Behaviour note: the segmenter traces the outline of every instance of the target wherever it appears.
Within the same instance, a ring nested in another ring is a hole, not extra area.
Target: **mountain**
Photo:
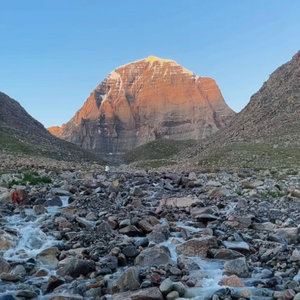
[[[97,156],[73,144],[57,138],[50,134],[46,128],[39,122],[29,115],[25,109],[16,101],[0,91],[0,150],[4,150],[10,152],[32,156],[40,156],[49,157],[61,160],[85,160],[102,161]]]
[[[216,162],[227,161],[226,165],[235,163],[261,167],[265,165],[271,166],[276,164],[282,166],[286,165],[299,164],[300,154],[299,155],[300,135],[300,50],[290,61],[284,64],[272,73],[267,81],[265,81],[259,91],[252,96],[247,106],[239,113],[235,116],[227,127],[219,131],[204,141],[198,146],[196,151],[189,150],[186,156],[194,157],[197,160],[201,159],[205,163],[212,158]]]
[[[201,139],[207,137],[225,126],[235,114],[226,104],[216,83],[213,79],[200,77],[189,71],[174,61],[150,56],[150,57],[119,67],[109,74],[91,94],[82,107],[69,122],[67,122],[64,128],[53,127],[48,129],[52,134],[79,145],[83,148],[106,154],[110,153],[115,154],[124,153],[150,141],[165,139],[183,140],[188,139]]]

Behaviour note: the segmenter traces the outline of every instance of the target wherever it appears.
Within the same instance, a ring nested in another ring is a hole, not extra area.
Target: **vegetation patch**
[[[130,163],[140,161],[159,160],[168,159],[180,153],[184,149],[189,148],[197,144],[192,140],[181,141],[175,140],[157,140],[140,146],[129,152],[125,154],[122,158],[126,163]]]
[[[53,181],[48,177],[41,177],[35,172],[32,173],[26,173],[24,174],[22,179],[18,181],[19,180],[13,180],[10,182],[9,183],[9,187],[11,187],[15,185],[27,185],[28,182],[31,185],[35,185],[43,183],[46,184],[46,183],[50,183]]]

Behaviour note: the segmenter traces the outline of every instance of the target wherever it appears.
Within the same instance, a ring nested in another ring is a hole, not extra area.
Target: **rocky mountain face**
[[[78,160],[83,159],[87,159],[98,160],[98,157],[70,143],[57,138],[50,134],[48,130],[39,122],[29,115],[25,109],[16,101],[0,91],[0,150],[4,150],[10,152],[32,156],[40,156],[49,157],[61,160],[70,160],[74,159]]]
[[[259,91],[251,97],[250,101],[246,107],[239,113],[235,116],[229,126],[219,132],[208,141],[209,144],[216,143],[219,147],[236,142],[274,143],[275,148],[278,145],[283,146],[287,146],[292,144],[299,143],[300,115],[300,50],[290,61],[280,67],[270,75],[269,79],[265,82]]]
[[[93,91],[82,107],[68,123],[62,128],[53,127],[48,129],[52,134],[72,142],[85,148],[94,150],[99,153],[123,153],[150,141],[162,139],[201,139],[207,137],[225,126],[235,114],[226,104],[216,83],[213,79],[200,77],[189,71],[174,61],[151,56],[147,58],[118,68],[109,74],[105,80]]]
[[[0,91],[0,108],[1,106],[0,115],[0,128],[12,129],[17,131],[21,133],[30,133],[34,132],[36,135],[45,136],[51,139],[51,135],[47,131],[43,125],[29,115],[23,107],[19,103]]]

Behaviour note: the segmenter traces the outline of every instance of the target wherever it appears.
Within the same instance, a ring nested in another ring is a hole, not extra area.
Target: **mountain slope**
[[[106,79],[93,91],[83,106],[65,126],[62,130],[56,127],[48,129],[50,132],[66,140],[70,141],[87,149],[91,149],[99,153],[124,153],[150,141],[165,139],[202,139],[224,127],[235,114],[226,104],[218,87],[213,79],[200,77],[189,71],[174,61],[161,59],[156,57],[150,57],[123,66],[110,73]]]
[[[23,107],[16,101],[0,91],[0,150],[6,149],[6,151],[18,154],[23,154],[31,156],[40,156],[49,157],[61,160],[88,160],[101,161],[97,156],[82,149],[71,143],[59,139],[50,134],[43,125],[29,115]]]
[[[196,157],[195,160],[201,159],[205,164],[210,160],[217,164],[223,164],[227,165],[231,163],[260,166],[264,165],[273,166],[278,165],[282,166],[286,165],[299,164],[300,126],[300,50],[291,60],[280,67],[272,73],[267,81],[263,85],[259,91],[252,96],[247,106],[233,118],[229,125],[201,143],[194,152],[190,148],[188,153],[185,154],[186,157],[191,156]]]

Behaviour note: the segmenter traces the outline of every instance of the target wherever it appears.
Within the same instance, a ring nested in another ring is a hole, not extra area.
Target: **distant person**
[[[109,174],[110,169],[109,166],[106,166],[105,169],[106,176],[110,175]]]

